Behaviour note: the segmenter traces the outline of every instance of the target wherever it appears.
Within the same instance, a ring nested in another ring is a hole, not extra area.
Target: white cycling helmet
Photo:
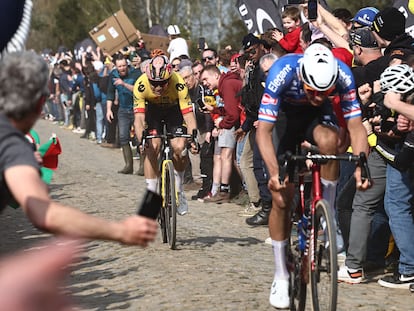
[[[300,74],[303,82],[315,90],[320,91],[325,91],[331,88],[336,82],[338,75],[338,64],[330,49],[323,45],[318,43],[310,45],[305,51],[300,66]]]
[[[385,93],[388,91],[392,91],[397,93],[404,94],[410,91],[414,90],[414,71],[409,65],[405,64],[400,64],[387,67],[381,75],[380,80],[381,92]]]
[[[180,34],[180,30],[178,26],[176,25],[169,25],[167,28],[167,33],[170,35],[178,35]]]

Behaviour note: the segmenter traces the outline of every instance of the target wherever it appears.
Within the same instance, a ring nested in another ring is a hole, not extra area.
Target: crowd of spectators
[[[171,42],[167,51],[157,50],[147,51],[142,41],[121,50],[115,55],[107,55],[98,49],[86,49],[78,61],[67,51],[43,56],[50,64],[50,96],[44,111],[45,118],[103,147],[122,148],[126,166],[118,173],[133,174],[133,158],[142,159],[134,135],[131,91],[135,81],[144,71],[147,60],[156,55],[169,55],[172,68],[182,76],[188,88],[197,122],[201,147],[199,155],[191,155],[186,177],[187,188],[196,191],[191,199],[210,204],[235,203],[243,206],[237,214],[244,217],[248,226],[267,226],[272,203],[269,191],[267,171],[255,142],[255,131],[258,120],[258,111],[268,70],[277,59],[288,53],[301,53],[315,40],[329,47],[337,59],[352,68],[371,149],[368,159],[374,185],[367,191],[356,190],[352,177],[353,168],[341,165],[339,180],[329,185],[337,195],[335,206],[338,230],[339,255],[346,258],[339,271],[339,280],[350,283],[364,282],[364,273],[380,269],[394,272],[393,276],[382,277],[378,284],[392,288],[407,288],[409,283],[414,283],[414,250],[411,239],[414,235],[412,172],[412,147],[411,134],[414,127],[413,109],[410,105],[414,83],[405,88],[398,87],[399,83],[408,83],[414,81],[412,70],[414,55],[414,39],[405,33],[405,16],[395,8],[378,9],[371,7],[362,8],[354,15],[345,8],[337,9],[331,12],[319,5],[316,21],[307,21],[307,5],[288,6],[282,14],[284,29],[269,29],[261,35],[246,34],[239,47],[227,47],[219,51],[206,45],[199,48],[199,55],[189,55],[187,44],[181,36],[179,25],[170,25],[167,29]],[[348,131],[340,121],[338,152],[350,152]],[[280,137],[284,130],[283,110],[277,122],[275,138]],[[398,74],[389,73],[395,80],[386,82],[389,66],[404,66]],[[340,100],[333,95],[330,99],[334,107]],[[143,176],[141,164],[136,174]]]

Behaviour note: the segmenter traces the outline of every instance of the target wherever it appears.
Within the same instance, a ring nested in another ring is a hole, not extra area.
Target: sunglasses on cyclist
[[[335,85],[334,85],[330,88],[327,90],[323,91],[319,91],[314,89],[305,83],[303,85],[304,90],[312,97],[316,97],[318,96],[322,97],[326,97],[330,95],[334,90],[335,89]]]
[[[212,56],[208,56],[204,58],[202,58],[203,63],[204,62],[208,60],[212,60],[216,57]]]
[[[168,80],[164,80],[162,81],[150,81],[150,84],[154,87],[160,86],[161,87],[165,86],[168,82]]]

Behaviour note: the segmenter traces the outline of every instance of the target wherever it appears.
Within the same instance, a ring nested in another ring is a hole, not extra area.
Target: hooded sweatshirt
[[[231,72],[221,74],[218,84],[218,94],[222,99],[224,103],[224,107],[218,108],[220,114],[223,118],[219,124],[219,128],[230,129],[233,127],[238,127],[240,123],[241,103],[241,99],[238,94],[242,87],[242,81],[239,75]],[[212,111],[216,113],[216,111]]]

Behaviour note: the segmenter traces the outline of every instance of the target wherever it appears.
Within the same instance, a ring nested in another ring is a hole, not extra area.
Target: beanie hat
[[[372,24],[371,29],[375,32],[382,38],[386,40],[391,41],[397,37],[405,32],[405,16],[399,10],[394,7],[390,7],[385,9],[381,11],[376,15]]]
[[[0,54],[7,52],[11,52],[23,50],[25,47],[25,43],[27,39],[30,28],[31,14],[33,4],[31,0],[2,0],[0,4]]]

